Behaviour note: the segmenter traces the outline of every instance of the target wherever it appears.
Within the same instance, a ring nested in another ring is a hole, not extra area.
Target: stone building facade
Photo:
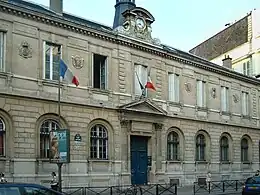
[[[49,178],[52,171],[57,171],[57,165],[49,163],[48,157],[49,145],[48,131],[60,128],[70,129],[70,149],[71,161],[62,168],[64,186],[75,185],[116,185],[140,183],[162,183],[175,182],[181,185],[189,185],[201,178],[205,178],[209,170],[214,180],[229,179],[241,179],[253,174],[259,167],[259,80],[245,76],[187,53],[162,44],[151,37],[152,15],[145,9],[134,6],[129,10],[124,10],[124,25],[112,28],[75,17],[67,14],[27,2],[14,0],[8,2],[0,1],[1,61],[0,84],[0,170],[6,173],[8,180],[35,182],[40,183]],[[58,78],[57,74],[59,57],[63,59],[80,81],[80,85],[76,87],[63,81],[61,91],[61,120],[58,116]],[[147,98],[140,98],[140,91],[137,74],[140,76],[140,82],[146,82],[149,71],[157,91],[147,91]],[[136,14],[146,20],[133,27],[132,16]],[[78,133],[82,138],[81,143],[74,143],[74,137]]]

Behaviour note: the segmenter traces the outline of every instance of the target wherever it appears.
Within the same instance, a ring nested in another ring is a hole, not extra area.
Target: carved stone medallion
[[[233,98],[234,103],[238,103],[239,102],[239,98],[237,94],[235,94],[234,93]]]
[[[32,49],[30,45],[25,41],[23,41],[20,46],[19,49],[19,55],[24,58],[27,59],[27,58],[31,58],[32,56]]]
[[[73,66],[77,69],[81,69],[83,67],[84,63],[84,59],[81,57],[77,55],[73,56],[72,57],[72,62]]]
[[[192,89],[191,83],[185,83],[185,89],[187,92],[191,92],[191,87]]]
[[[214,98],[215,100],[216,96],[216,88],[212,88],[211,90],[211,94],[212,98]]]

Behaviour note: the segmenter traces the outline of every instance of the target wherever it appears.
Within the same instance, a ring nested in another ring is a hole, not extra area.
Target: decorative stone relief
[[[191,92],[191,87],[192,89],[191,83],[185,83],[185,89],[188,93]]]
[[[72,62],[73,66],[77,69],[81,69],[84,65],[84,59],[81,57],[77,55],[73,56],[72,57]]]
[[[211,90],[211,94],[212,98],[214,98],[215,100],[216,96],[216,88],[212,88]]]
[[[233,98],[234,103],[238,103],[239,102],[239,98],[237,94],[235,94],[234,93]]]
[[[19,55],[24,58],[27,59],[32,57],[32,49],[29,43],[25,41],[23,41],[20,46],[19,49]]]
[[[160,45],[161,44],[159,39],[155,38],[155,40],[152,36],[152,26],[151,26],[154,21],[154,17],[149,13],[145,10],[141,8],[135,8],[124,14],[124,18],[125,20],[122,26],[120,26],[114,29],[115,33],[126,35],[130,37],[140,39],[156,45]]]

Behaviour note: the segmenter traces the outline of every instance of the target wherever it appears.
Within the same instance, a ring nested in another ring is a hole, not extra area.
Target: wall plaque
[[[82,140],[82,138],[80,134],[76,134],[74,137],[74,141],[77,142],[81,142]]]

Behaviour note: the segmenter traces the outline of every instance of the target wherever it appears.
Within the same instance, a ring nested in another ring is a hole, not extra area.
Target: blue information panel
[[[50,162],[53,163],[69,163],[70,161],[70,137],[69,130],[67,129],[58,129],[60,130],[51,131],[50,134]]]

